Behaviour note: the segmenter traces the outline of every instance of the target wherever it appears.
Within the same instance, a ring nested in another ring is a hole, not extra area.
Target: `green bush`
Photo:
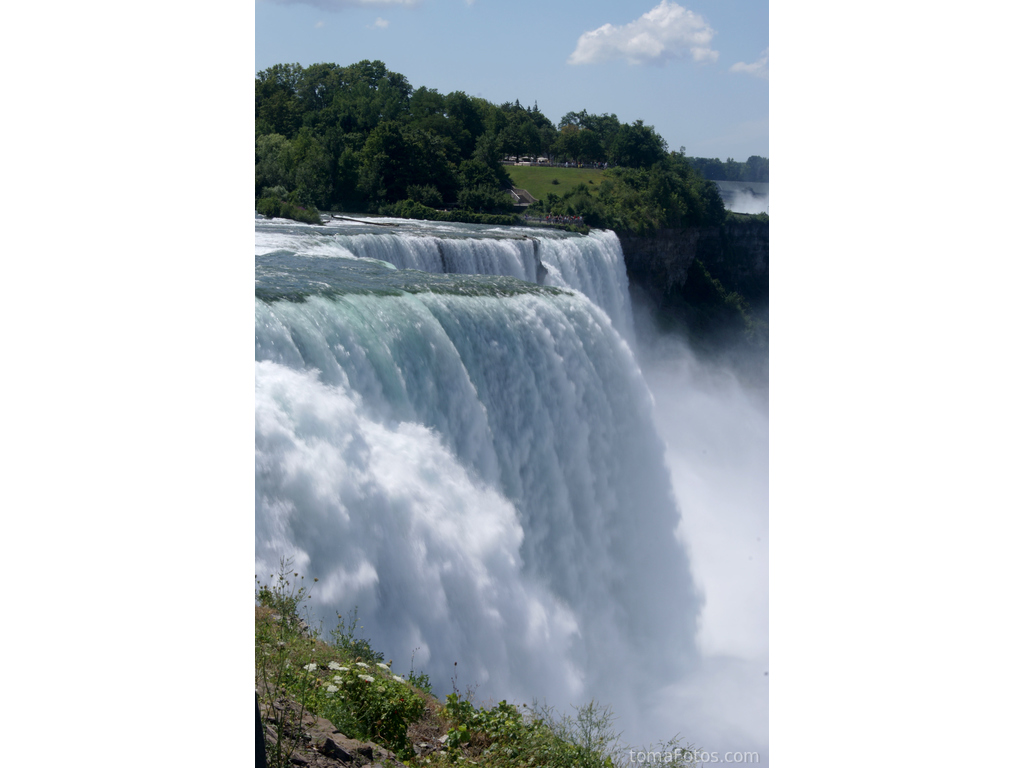
[[[318,667],[310,709],[329,720],[348,736],[378,743],[408,758],[412,753],[407,736],[408,726],[421,717],[425,709],[425,703],[406,680],[392,673],[389,666],[380,661],[372,665],[362,661],[356,661],[343,664],[333,660],[328,662],[325,675]]]
[[[457,201],[459,208],[473,211],[495,213],[508,212],[514,209],[514,203],[509,193],[496,187],[479,185],[461,189],[458,194]]]
[[[282,202],[280,198],[275,196],[268,196],[259,199],[256,204],[256,211],[267,218],[275,218],[281,216],[281,210]]]
[[[476,709],[470,702],[453,693],[448,695],[442,716],[451,723],[446,743],[448,753],[457,759],[461,756],[486,765],[519,766],[537,765],[552,768],[612,768],[619,747],[618,736],[612,729],[614,718],[610,709],[593,702],[576,710],[576,717],[558,716],[551,708],[518,708],[503,701],[489,709]]]
[[[378,743],[404,758],[413,756],[407,737],[408,726],[422,716],[425,708],[424,695],[411,683],[394,674],[367,642],[352,638],[357,618],[354,610],[349,621],[333,631],[337,643],[333,647],[321,641],[319,632],[300,618],[300,611],[312,595],[303,577],[291,571],[291,561],[282,561],[280,571],[266,584],[256,581],[256,689],[265,702],[284,696],[297,704],[293,714],[276,714],[276,739],[268,739],[267,744],[271,764],[286,766],[300,738],[302,715],[307,712],[329,720],[349,737]],[[365,649],[367,656],[355,655]]]
[[[445,211],[434,209],[412,200],[405,200],[398,203],[380,206],[376,209],[380,215],[422,220],[499,225],[511,226],[519,223],[519,218],[514,215],[490,214],[479,214],[468,211]]]
[[[279,217],[312,224],[321,224],[320,212],[312,205],[305,207],[281,198],[276,195],[267,195],[257,200],[256,211],[267,218],[275,218]]]
[[[358,606],[350,612],[347,620],[338,615],[340,623],[332,632],[333,645],[351,657],[374,663],[383,662],[383,654],[374,650],[369,638],[355,638],[355,632],[358,621]]]
[[[436,208],[443,205],[443,199],[441,194],[435,186],[431,185],[409,185],[406,192],[409,199],[427,206]]]

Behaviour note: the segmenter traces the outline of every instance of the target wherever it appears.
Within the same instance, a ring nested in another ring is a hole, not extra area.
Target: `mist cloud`
[[[673,2],[663,0],[660,4],[634,21],[622,26],[607,24],[580,36],[576,48],[568,60],[569,64],[590,64],[622,58],[631,64],[663,64],[670,59],[692,57],[694,61],[716,61],[719,54],[709,47],[715,32],[702,17]]]
[[[654,694],[648,716],[654,733],[680,733],[701,748],[719,752],[749,750],[759,753],[759,765],[768,766],[768,504],[768,416],[766,395],[741,384],[731,367],[698,359],[684,339],[660,333],[654,321],[651,308],[642,302],[634,307],[638,340],[638,359],[654,400],[655,424],[662,439],[681,518],[676,534],[688,547],[695,582],[707,598],[701,612],[697,639],[700,656],[686,674],[669,681]]]

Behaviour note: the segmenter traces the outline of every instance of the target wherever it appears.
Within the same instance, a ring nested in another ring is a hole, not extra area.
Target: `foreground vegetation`
[[[285,562],[268,584],[256,584],[255,677],[261,707],[268,765],[282,767],[300,759],[299,752],[310,747],[306,724],[322,717],[349,738],[374,743],[393,752],[397,759],[414,768],[455,768],[469,763],[496,768],[615,768],[628,762],[627,753],[612,728],[614,720],[611,710],[594,702],[578,708],[574,717],[560,715],[547,707],[515,705],[502,701],[490,708],[473,704],[472,693],[458,690],[457,676],[453,676],[452,691],[442,703],[433,694],[429,677],[412,669],[405,675],[397,674],[367,640],[356,638],[357,614],[341,619],[328,638],[300,617],[312,587]],[[674,741],[657,747],[662,751],[680,750],[676,762],[686,766],[688,753]]]

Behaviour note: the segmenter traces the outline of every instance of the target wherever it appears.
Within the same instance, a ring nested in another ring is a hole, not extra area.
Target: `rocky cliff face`
[[[737,291],[753,304],[766,303],[768,298],[768,223],[751,218],[739,221],[730,221],[720,227],[697,227],[659,230],[649,236],[619,235],[631,286],[640,288],[660,307],[670,294],[678,293],[685,284],[688,270],[695,259],[699,259],[711,274],[721,282],[727,291]]]
[[[704,231],[702,227],[683,229],[665,229],[656,231],[653,235],[645,236],[619,234],[630,285],[641,288],[658,303],[666,294],[685,285],[688,271],[698,252],[698,244]]]

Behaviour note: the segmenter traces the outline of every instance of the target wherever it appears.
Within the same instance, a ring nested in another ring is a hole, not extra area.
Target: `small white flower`
[[[382,663],[378,663],[377,666],[385,670],[390,671],[390,667],[386,664]]]
[[[311,663],[304,666],[304,670],[311,672],[316,671],[317,667],[317,663]]]
[[[392,675],[393,679],[400,682],[405,682],[403,677],[396,675]]]
[[[332,685],[328,685],[326,689],[328,695],[331,695],[335,693],[339,690],[336,686]]]
[[[365,668],[369,668],[369,665],[365,663],[361,662],[356,662],[356,665]]]
[[[344,679],[340,676],[335,676],[333,677],[333,681],[339,683],[343,683]]]
[[[329,669],[334,670],[340,670],[345,669],[335,661],[330,661],[328,665]]]
[[[358,677],[363,680],[369,683],[373,683],[375,679],[375,678],[369,675],[359,675]]]

